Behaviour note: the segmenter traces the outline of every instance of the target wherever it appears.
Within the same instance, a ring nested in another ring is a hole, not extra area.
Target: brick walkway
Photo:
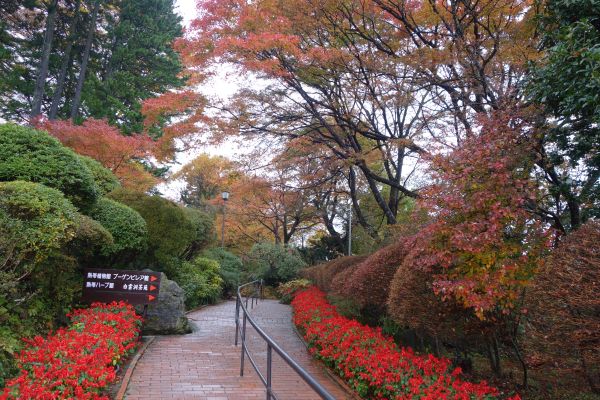
[[[125,398],[129,400],[182,399],[229,400],[266,399],[266,391],[251,365],[247,361],[243,377],[239,376],[241,346],[234,347],[235,326],[234,322],[235,302],[229,301],[188,314],[198,328],[192,334],[180,336],[160,336],[149,346],[135,368],[127,389]],[[292,328],[290,307],[271,300],[266,300],[259,303],[252,311],[253,319],[289,354],[318,380],[338,399],[350,398],[342,388],[329,378],[319,363],[313,360]],[[320,399],[277,354],[273,351],[273,383],[275,394],[282,400],[305,400]],[[261,367],[261,372],[266,376],[266,345],[248,323],[247,337],[249,349]]]

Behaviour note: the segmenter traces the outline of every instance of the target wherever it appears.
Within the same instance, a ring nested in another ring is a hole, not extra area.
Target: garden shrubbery
[[[8,381],[4,390],[0,395],[2,399],[84,399],[108,400],[108,396],[102,394],[106,387],[116,379],[115,367],[125,357],[133,352],[138,340],[142,319],[136,315],[133,307],[122,302],[109,304],[92,303],[91,308],[77,310],[70,314],[71,320],[69,327],[60,329],[46,338],[39,336],[27,341],[27,347],[17,355],[18,366],[21,372],[17,377]]]
[[[397,269],[403,261],[410,246],[409,242],[404,240],[400,240],[377,251],[369,256],[359,264],[357,264],[356,269],[345,283],[345,287],[342,290],[342,294],[346,297],[354,299],[360,306],[369,308],[372,313],[379,314],[383,314],[385,310],[388,298],[390,285]]]
[[[183,261],[173,277],[179,284],[185,292],[186,300],[185,298],[186,307],[192,308],[202,304],[208,304],[213,303],[219,298],[222,293],[222,287],[223,281],[219,273],[219,262],[206,258],[198,257],[190,261]]]
[[[93,174],[77,154],[65,147],[56,139],[52,137],[45,132],[26,127],[10,124],[0,125],[0,181],[14,181],[19,180],[40,183],[61,191],[73,204],[81,209],[85,209],[93,205],[100,195],[100,191],[95,182]]]
[[[73,261],[62,256],[62,251],[76,234],[78,215],[75,208],[59,191],[37,183],[15,181],[13,182],[0,182],[0,365],[0,380],[3,373],[10,372],[10,357],[20,346],[19,338],[29,336],[48,328],[71,304],[76,288],[71,287],[53,286],[54,279],[69,279],[75,272],[76,266]],[[60,298],[52,298],[56,293],[62,291]]]
[[[246,265],[251,279],[262,279],[269,285],[275,286],[298,277],[301,271],[306,265],[299,253],[295,249],[277,244],[267,243],[258,243],[253,246],[248,256]]]
[[[184,209],[173,202],[158,196],[151,196],[146,194],[123,189],[119,189],[109,194],[110,198],[126,205],[138,212],[146,222],[148,233],[148,242],[152,244],[145,253],[138,259],[139,267],[147,267],[165,272],[169,275],[174,275],[179,259],[183,256],[190,245],[198,238],[197,229],[193,222],[188,218]]]
[[[600,394],[600,221],[590,221],[566,238],[559,246],[534,280],[532,287],[527,293],[528,321],[528,333],[526,337],[526,344],[531,354],[532,362],[546,364],[556,368],[580,371],[594,392]]]
[[[417,355],[409,348],[399,348],[391,338],[384,336],[379,328],[372,328],[341,316],[336,311],[327,301],[324,293],[314,287],[298,293],[292,303],[294,310],[294,323],[301,329],[312,353],[322,360],[344,379],[361,397],[378,399],[407,398],[437,399],[446,398],[461,398],[493,399],[499,396],[499,391],[483,382],[476,384],[464,381],[459,368],[453,368],[449,359]]]
[[[99,194],[103,196],[120,187],[121,185],[118,179],[109,169],[105,168],[102,164],[95,160],[89,157],[81,155],[78,155],[78,157],[86,166],[90,171],[98,188]]]
[[[211,248],[203,251],[200,256],[217,261],[220,264],[219,273],[223,281],[223,294],[226,296],[234,295],[239,285],[246,282],[242,282],[242,273],[244,266],[241,258],[230,252],[222,248]]]
[[[102,255],[114,260],[124,261],[135,255],[143,253],[148,246],[148,232],[145,220],[141,216],[137,211],[123,204],[108,198],[101,198],[91,210],[90,215],[104,227],[112,235],[113,243],[106,246],[102,249]]]
[[[362,256],[343,256],[330,261],[307,268],[302,271],[302,275],[313,282],[313,283],[326,292],[330,291],[332,283],[336,275],[344,270],[355,266],[363,261],[368,257]]]

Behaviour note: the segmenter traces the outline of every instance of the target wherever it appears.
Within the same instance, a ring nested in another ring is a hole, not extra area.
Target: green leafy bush
[[[98,255],[105,254],[114,246],[114,240],[112,234],[99,222],[88,216],[82,215],[78,215],[77,224],[74,238],[68,245],[68,252],[76,257],[80,264],[84,264],[90,266],[97,262],[96,258]]]
[[[103,250],[104,256],[112,256],[119,255],[121,258],[127,255],[133,255],[142,253],[146,250],[148,233],[145,221],[137,211],[125,205],[113,200],[106,198],[101,198],[90,212],[91,216],[106,228],[111,234],[113,238],[113,244],[106,246]]]
[[[304,279],[294,279],[296,280],[289,281],[285,283],[280,284],[277,288],[277,292],[280,297],[280,302],[284,304],[290,304],[296,292],[302,289],[308,288],[311,284],[310,280]]]
[[[78,218],[77,210],[59,191],[37,183],[18,181],[12,182],[0,182],[0,365],[0,374],[11,372],[10,362],[11,356],[21,345],[19,338],[26,337],[48,330],[59,317],[65,313],[81,285],[76,283],[79,276],[76,270],[77,266],[74,259],[62,253],[63,247],[75,237]]]
[[[243,283],[242,278],[243,264],[241,259],[233,253],[221,248],[212,248],[202,252],[201,256],[218,262],[220,266],[219,273],[223,281],[223,291],[225,296],[234,295],[239,284]]]
[[[258,243],[253,246],[248,256],[247,268],[250,273],[252,279],[264,279],[268,285],[276,285],[297,278],[301,269],[303,269],[306,265],[297,251],[291,248],[276,244],[268,243]]]
[[[148,250],[144,257],[139,258],[140,266],[166,272],[170,276],[175,274],[179,258],[183,257],[186,251],[197,237],[196,227],[187,216],[183,208],[173,202],[158,196],[152,196],[141,193],[123,189],[119,189],[110,193],[109,197],[132,208],[138,212],[146,222],[148,231]]]
[[[57,140],[45,132],[13,124],[0,125],[0,181],[11,181],[20,180],[40,183],[61,191],[73,204],[82,209],[87,209],[99,198],[99,189],[94,180],[93,174],[82,160],[71,150],[65,147]]]
[[[88,168],[92,174],[95,182],[98,187],[99,194],[103,196],[120,187],[122,187],[118,179],[112,172],[112,171],[105,167],[100,163],[92,158],[82,155],[78,155],[78,157]]]
[[[214,303],[219,297],[221,293],[223,281],[219,274],[219,264],[214,260],[201,257],[197,257],[192,261],[183,261],[175,274],[174,279],[180,286],[184,290],[186,297],[185,303],[188,308],[192,308],[202,304],[207,304]]]
[[[191,259],[198,254],[198,252],[209,244],[215,238],[214,227],[214,218],[210,215],[200,210],[188,207],[184,207],[182,208],[187,218],[192,224],[194,228],[195,237],[185,250],[184,253],[184,258]]]

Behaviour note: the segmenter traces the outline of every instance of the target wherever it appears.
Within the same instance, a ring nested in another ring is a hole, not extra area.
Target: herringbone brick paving
[[[229,301],[188,314],[198,328],[190,335],[157,337],[138,362],[128,386],[125,398],[129,400],[184,399],[225,400],[266,399],[266,394],[264,387],[250,364],[246,362],[244,377],[239,377],[241,346],[234,346],[235,323],[234,319],[235,301]],[[319,363],[313,360],[293,330],[290,307],[271,300],[263,300],[250,312],[256,322],[287,352],[338,399],[350,398],[345,391],[330,378]],[[277,354],[273,351],[273,387],[278,398],[282,400],[311,400],[320,398],[310,388]],[[261,367],[261,372],[266,375],[266,344],[248,323],[247,337],[248,347]]]

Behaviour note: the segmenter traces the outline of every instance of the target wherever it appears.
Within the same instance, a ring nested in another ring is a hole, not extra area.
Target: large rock
[[[185,314],[185,303],[184,305],[185,295],[183,289],[179,287],[177,283],[168,279],[164,273],[161,273],[160,287],[158,301],[148,306],[146,318],[142,331],[143,335],[182,334],[191,332],[189,322]],[[143,306],[138,306],[138,312],[143,312]]]

